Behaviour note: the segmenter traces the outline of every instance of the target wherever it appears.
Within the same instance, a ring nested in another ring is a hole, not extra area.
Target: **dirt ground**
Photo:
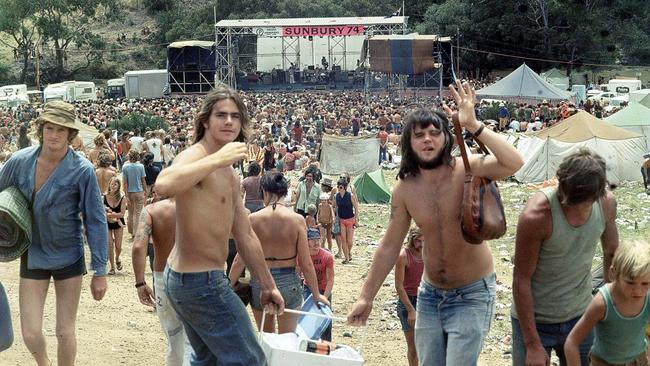
[[[90,277],[85,276],[77,322],[78,352],[77,365],[165,365],[166,341],[155,314],[139,303],[134,285],[134,279],[130,257],[131,243],[126,233],[123,259],[124,271],[108,278],[109,288],[105,299],[99,302],[93,300],[89,290]],[[508,218],[508,232],[503,238],[490,242],[498,277],[497,300],[494,319],[480,358],[479,365],[510,365],[510,330],[509,309],[511,301],[512,264],[516,219],[532,190],[523,185],[503,182],[501,189]],[[364,331],[368,332],[363,349],[366,365],[407,365],[405,341],[395,311],[396,295],[391,272],[376,298],[368,329],[351,327],[340,323],[334,325],[333,341],[359,347]],[[362,204],[361,209],[361,223],[355,243],[353,264],[342,265],[338,260],[335,265],[335,284],[333,294],[333,308],[336,316],[344,316],[358,295],[379,239],[384,232],[388,216],[387,206]],[[615,193],[619,202],[619,230],[622,240],[634,237],[648,237],[648,198],[642,193],[642,185],[636,183],[620,186]],[[7,290],[11,308],[15,335],[14,346],[0,355],[0,365],[30,365],[34,363],[21,338],[18,305],[18,283],[19,261],[0,264],[0,280]],[[44,328],[50,358],[56,360],[54,289],[51,285],[45,307]],[[387,181],[391,186],[394,181],[394,172],[386,172]],[[344,332],[351,332],[352,337],[343,337]],[[151,282],[150,273],[146,281]]]

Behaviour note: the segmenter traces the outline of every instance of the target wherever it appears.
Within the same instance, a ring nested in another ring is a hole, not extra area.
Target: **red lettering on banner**
[[[364,28],[360,24],[355,26],[322,26],[300,27],[282,27],[282,35],[285,37],[292,37],[299,36],[297,37],[318,36],[341,36],[362,35]]]

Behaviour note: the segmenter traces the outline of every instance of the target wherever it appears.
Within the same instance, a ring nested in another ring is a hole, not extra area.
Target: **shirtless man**
[[[117,175],[115,168],[111,164],[111,160],[109,154],[100,154],[98,158],[98,167],[95,172],[100,190],[102,194],[107,192],[109,185],[110,180]]]
[[[177,220],[176,225],[176,243],[169,256],[165,274],[166,293],[183,323],[193,349],[193,364],[264,365],[266,361],[247,313],[241,301],[233,291],[224,272],[224,266],[228,253],[228,238],[232,235],[236,242],[239,255],[244,259],[261,289],[261,303],[270,314],[281,314],[284,309],[284,302],[266,266],[260,243],[252,229],[240,193],[240,181],[232,166],[246,157],[247,149],[243,142],[248,135],[249,119],[246,107],[237,93],[226,87],[221,87],[208,94],[194,122],[194,144],[177,156],[172,165],[159,174],[155,190],[162,196],[176,197]]]
[[[373,301],[385,278],[395,264],[412,218],[421,230],[426,243],[423,249],[424,270],[423,279],[419,290],[415,336],[419,365],[476,365],[483,340],[489,329],[495,298],[495,276],[492,256],[488,244],[471,245],[463,239],[460,217],[465,171],[461,159],[450,156],[454,141],[445,114],[419,109],[406,117],[401,146],[403,157],[398,175],[400,179],[393,192],[388,228],[374,257],[370,272],[362,288],[360,297],[348,315],[348,322],[353,325],[365,325],[373,306]],[[509,176],[523,165],[523,160],[517,151],[496,133],[482,128],[474,113],[475,92],[467,83],[457,82],[457,88],[449,87],[459,108],[458,115],[461,126],[480,138],[494,154],[485,156],[469,155],[472,174],[496,180]],[[451,114],[451,110],[445,107],[447,114]]]
[[[167,199],[150,204],[142,209],[140,219],[132,250],[132,258],[136,284],[135,284],[140,302],[145,305],[155,307],[160,322],[168,341],[167,366],[188,366],[189,362],[191,347],[188,341],[180,319],[171,305],[165,291],[164,270],[167,259],[174,245],[176,218],[176,211],[174,199]],[[153,270],[153,279],[155,290],[155,300],[153,290],[145,281],[145,273],[147,250],[150,237],[153,237],[155,256]]]

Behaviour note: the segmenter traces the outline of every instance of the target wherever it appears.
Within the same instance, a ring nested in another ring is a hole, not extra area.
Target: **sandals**
[[[121,261],[117,261],[116,264],[117,269],[118,271],[122,271],[123,268],[122,263]]]
[[[115,275],[116,273],[115,269],[111,269],[108,271],[108,275]]]

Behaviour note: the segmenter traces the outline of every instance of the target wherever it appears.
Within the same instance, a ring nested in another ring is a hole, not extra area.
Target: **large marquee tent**
[[[515,178],[521,182],[542,182],[555,176],[557,169],[564,158],[580,148],[585,147],[595,152],[605,159],[607,166],[607,178],[612,183],[618,183],[622,181],[641,181],[640,167],[646,148],[645,138],[641,135],[612,125],[599,119],[584,111],[581,111],[567,119],[547,129],[522,135],[518,142],[517,148],[524,157],[525,165],[515,174]]]
[[[540,103],[544,100],[553,103],[568,100],[572,97],[572,93],[564,91],[554,86],[542,78],[525,64],[524,64],[505,77],[495,83],[476,91],[477,97],[482,98],[499,99],[519,103],[525,102],[532,103]]]

